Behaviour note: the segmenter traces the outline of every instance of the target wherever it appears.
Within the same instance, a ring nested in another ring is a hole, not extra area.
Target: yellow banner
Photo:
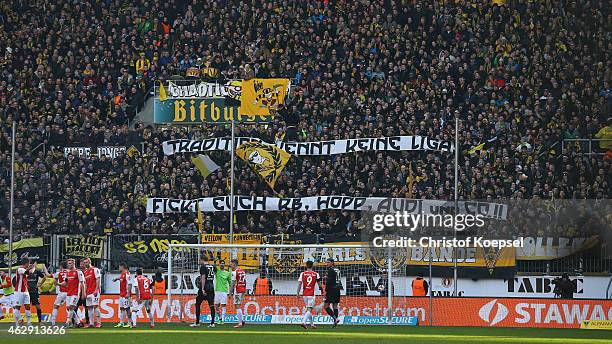
[[[251,141],[241,144],[236,150],[236,155],[246,162],[255,172],[259,174],[262,179],[273,189],[277,179],[292,155],[274,145],[271,145],[260,142]]]
[[[204,234],[202,237],[202,244],[217,244],[221,246],[219,249],[214,248],[210,249],[208,248],[202,253],[213,259],[222,260],[228,265],[232,257],[238,259],[240,268],[247,269],[259,269],[260,253],[258,248],[243,248],[231,249],[223,248],[222,245],[226,245],[230,243],[230,235],[226,234]],[[263,239],[263,234],[233,234],[233,244],[261,244]]]
[[[0,268],[7,268],[11,266],[15,267],[21,264],[21,259],[27,258],[39,261],[47,261],[47,247],[44,246],[43,238],[38,237],[36,238],[28,238],[13,242],[13,250],[11,256],[9,256],[9,244],[4,244],[0,245]]]
[[[14,313],[10,312],[11,313],[5,313],[3,319],[0,319],[0,322],[5,323],[13,323],[15,322],[15,318]],[[36,312],[31,313],[31,322],[34,323],[38,323],[39,321]],[[43,314],[43,321],[47,321],[47,314]]]
[[[336,265],[377,265],[376,261],[370,259],[370,250],[367,246],[367,243],[357,242],[334,242],[333,245],[357,245],[361,244],[365,246],[354,248],[342,247],[338,248],[326,247],[320,247],[314,248],[302,247],[277,249],[272,249],[268,251],[269,256],[269,266],[274,268],[279,273],[292,273],[304,267],[305,262],[309,261],[313,261],[315,266],[324,266],[328,258],[333,258]]]
[[[256,79],[244,80],[242,83],[242,95],[240,109],[240,113],[243,114],[258,116],[269,116],[271,107],[273,109],[284,103],[289,84],[289,79]]]
[[[96,236],[71,236],[65,238],[64,249],[63,254],[66,256],[73,256],[93,258],[102,258],[102,252],[104,248],[106,241],[106,237]]]
[[[314,262],[316,266],[323,266],[327,258],[333,258],[337,265],[369,265],[377,269],[387,269],[387,249],[372,250],[366,242],[334,242],[335,246],[344,244],[351,245],[360,244],[365,247],[349,248],[327,248],[323,247],[311,248],[297,247],[293,249],[273,250],[270,259],[270,266],[274,267],[279,273],[289,273],[303,266],[306,261],[310,260]],[[516,265],[514,248],[493,249],[473,248],[458,248],[458,267],[474,267],[487,268],[491,273],[495,268],[512,267]],[[406,249],[394,248],[391,268],[396,269],[404,265],[421,266],[429,265],[427,248],[419,248]],[[453,261],[452,248],[435,248],[432,252],[432,266],[438,266],[453,267]]]
[[[516,249],[508,247],[503,249],[495,248],[469,247],[464,248],[456,247],[457,257],[457,263],[459,267],[486,267],[491,272],[496,267],[512,267],[516,266]],[[454,266],[453,255],[453,247],[432,247],[431,258],[432,266],[444,266],[449,267]],[[406,263],[409,265],[429,265],[429,247],[416,247],[408,249]]]
[[[34,238],[29,238],[18,240],[20,241],[13,242],[13,250],[16,250],[24,248],[38,247],[42,247],[43,245],[43,238],[41,237],[36,237]],[[6,243],[4,244],[0,244],[0,252],[9,252],[9,245],[10,244]]]
[[[257,248],[241,249],[236,249],[232,256],[238,258],[240,265],[244,268],[258,268],[260,255],[267,255],[269,267],[273,268],[276,272],[285,274],[295,272],[302,268],[307,261],[313,261],[315,266],[323,267],[328,258],[333,258],[337,266],[358,265],[368,265],[377,270],[386,270],[388,266],[388,249],[372,249],[367,242],[334,242],[329,244],[341,246],[349,245],[358,247],[307,247],[299,246],[284,248],[268,248],[264,251]],[[495,268],[512,268],[516,266],[515,249],[510,247],[501,249],[495,248],[469,248],[457,248],[458,260],[458,267],[466,267],[487,268],[491,274]],[[429,266],[429,253],[428,248],[393,248],[392,269],[402,268],[406,265],[417,266]],[[218,244],[220,248],[207,250],[208,256],[217,259],[221,259],[228,263],[230,259],[230,250],[222,246],[229,244],[229,235],[223,234],[207,234],[202,236],[202,244]],[[453,248],[434,248],[432,252],[432,266],[439,267],[453,267]],[[263,244],[264,237],[259,234],[235,234],[233,242],[237,244]],[[282,241],[286,243],[301,244],[298,242]]]
[[[612,320],[583,320],[580,327],[582,329],[587,329],[606,330],[612,330]]]

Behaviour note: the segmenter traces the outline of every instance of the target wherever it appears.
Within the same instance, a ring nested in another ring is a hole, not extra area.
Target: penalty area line
[[[261,335],[287,336],[296,335],[306,335],[314,337],[362,338],[380,338],[382,337],[392,339],[439,339],[449,341],[463,341],[467,340],[476,341],[493,341],[502,342],[541,343],[545,342],[562,343],[584,343],[584,339],[578,338],[533,337],[523,337],[495,336],[459,335],[415,334],[407,333],[403,334],[393,333],[334,332],[308,331],[292,331],[288,332],[284,331],[230,330],[217,330],[173,329],[169,330],[143,329],[128,330],[114,329],[102,330],[104,329],[72,329],[66,334],[127,334],[131,333],[138,334],[158,334],[162,333],[167,334],[224,334],[231,335],[238,334]],[[611,343],[606,339],[589,339],[589,343]]]

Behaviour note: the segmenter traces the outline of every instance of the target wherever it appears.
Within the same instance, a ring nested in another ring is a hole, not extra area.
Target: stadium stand
[[[610,15],[605,1],[473,1],[428,2],[412,1],[178,1],[84,1],[2,1],[0,13],[0,236],[8,233],[11,138],[11,122],[18,122],[16,172],[15,232],[21,235],[56,233],[185,233],[197,231],[193,216],[146,214],[144,202],[148,196],[186,198],[228,195],[229,153],[210,154],[223,169],[203,180],[187,156],[164,157],[160,143],[170,138],[216,137],[230,134],[227,126],[151,128],[132,121],[152,93],[154,82],[185,74],[186,69],[202,62],[223,72],[221,78],[289,76],[296,85],[291,101],[271,125],[238,125],[237,135],[297,141],[421,134],[450,141],[454,138],[454,118],[459,115],[461,152],[459,194],[462,199],[610,199],[610,143],[588,139],[609,139],[612,112]],[[295,158],[290,161],[276,185],[276,194],[286,197],[321,195],[384,196],[441,199],[453,198],[453,155],[407,152],[367,154]],[[358,213],[322,211],[305,213],[238,213],[236,226],[240,232],[279,233],[358,233]],[[273,191],[239,160],[235,194],[273,196]],[[99,146],[132,146],[136,149],[111,158],[64,155],[64,147],[94,147]],[[223,213],[205,214],[206,231],[227,232],[229,218]],[[408,191],[409,164],[414,164],[414,188]]]

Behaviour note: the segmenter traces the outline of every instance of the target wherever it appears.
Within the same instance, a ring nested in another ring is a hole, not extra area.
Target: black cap
[[[334,259],[330,257],[330,258],[327,259],[327,262],[332,262],[333,264],[334,260]]]

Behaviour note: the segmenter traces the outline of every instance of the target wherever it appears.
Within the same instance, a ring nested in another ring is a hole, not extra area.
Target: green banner
[[[190,125],[206,123],[226,123],[231,121],[234,115],[237,122],[246,123],[261,123],[270,122],[274,116],[266,116],[244,115],[239,114],[239,106],[226,106],[226,101],[222,98],[209,98],[205,99],[187,98],[169,98],[164,101],[158,99],[154,99],[154,124],[178,125]]]

